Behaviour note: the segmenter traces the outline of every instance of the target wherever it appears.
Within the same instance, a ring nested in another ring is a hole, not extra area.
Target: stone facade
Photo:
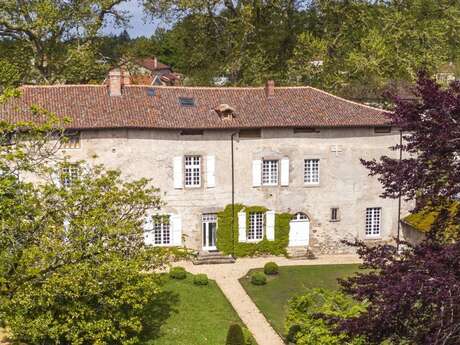
[[[391,241],[397,232],[398,200],[380,199],[381,186],[375,177],[368,177],[368,171],[360,164],[360,158],[371,159],[386,155],[397,157],[397,153],[388,149],[399,142],[399,132],[393,129],[390,133],[375,133],[373,127],[365,128],[320,128],[318,133],[295,133],[293,129],[262,129],[260,138],[236,138],[234,144],[235,202],[247,205],[259,205],[278,212],[286,211],[293,213],[302,212],[307,215],[310,221],[309,245],[316,253],[339,253],[351,250],[341,244],[339,240],[356,238],[365,239],[366,208],[381,207],[381,235],[368,241]],[[217,212],[231,203],[231,130],[204,130],[202,134],[186,135],[179,130],[141,129],[121,129],[107,130],[82,130],[80,148],[63,150],[72,160],[84,159],[93,164],[103,164],[108,168],[120,169],[125,177],[131,179],[145,177],[153,180],[153,184],[161,190],[161,197],[166,203],[163,212],[180,216],[182,244],[195,249],[202,249],[202,215]],[[264,159],[279,160],[289,158],[289,185],[284,185],[253,187],[253,161]],[[201,155],[201,172],[202,182],[200,188],[174,188],[174,158],[186,155]],[[320,159],[320,183],[314,186],[304,185],[304,159]],[[205,170],[208,156],[214,156],[214,184]],[[331,221],[331,208],[339,208],[339,221]]]

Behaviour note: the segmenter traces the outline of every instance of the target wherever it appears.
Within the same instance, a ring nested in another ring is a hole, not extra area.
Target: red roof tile
[[[311,87],[276,87],[273,97],[267,98],[264,88],[221,88],[199,87],[159,87],[131,85],[124,87],[122,96],[110,96],[105,85],[61,85],[59,86],[27,86],[22,88],[22,97],[12,100],[0,107],[0,118],[12,122],[31,120],[30,105],[38,105],[62,117],[69,117],[72,121],[68,127],[81,129],[100,128],[146,128],[185,129],[190,128],[209,129],[232,128],[309,127],[366,127],[386,125],[388,121],[385,111],[352,102]],[[223,120],[214,109],[221,104],[226,104],[235,109],[235,117],[230,120]],[[179,97],[194,97],[195,106],[189,107],[179,105]],[[155,89],[154,96],[147,95],[147,89]]]

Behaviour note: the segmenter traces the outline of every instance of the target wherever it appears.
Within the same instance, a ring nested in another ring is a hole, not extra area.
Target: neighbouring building
[[[175,87],[126,85],[120,71],[110,73],[108,85],[24,86],[22,96],[0,107],[1,118],[13,121],[30,119],[29,105],[37,104],[59,115],[71,118],[68,130],[72,138],[62,150],[74,160],[85,159],[91,164],[103,164],[110,168],[120,169],[126,178],[152,178],[155,186],[161,188],[161,197],[167,203],[161,212],[170,216],[165,224],[146,222],[146,240],[149,244],[165,246],[182,245],[197,249],[214,250],[216,245],[217,213],[231,203],[232,187],[231,138],[233,134],[234,190],[235,202],[250,206],[257,205],[266,207],[269,212],[238,215],[240,242],[256,242],[262,239],[273,240],[274,213],[287,212],[292,214],[289,237],[289,246],[307,246],[317,253],[334,253],[350,251],[340,240],[358,238],[371,242],[392,240],[396,234],[398,222],[398,200],[380,199],[381,185],[360,163],[360,158],[371,159],[386,155],[397,157],[398,153],[388,149],[399,142],[399,129],[390,127],[384,111],[349,101],[311,87],[275,87],[271,81],[264,87]]]
[[[182,79],[182,75],[174,72],[172,67],[159,61],[156,57],[137,59],[136,60],[124,62],[120,65],[120,69],[125,77],[129,79],[129,83],[137,85],[148,85],[169,86],[180,85]],[[108,81],[106,78],[106,84]]]

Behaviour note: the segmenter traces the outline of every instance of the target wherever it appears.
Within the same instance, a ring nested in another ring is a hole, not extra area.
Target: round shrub
[[[182,267],[172,267],[169,274],[171,278],[181,280],[186,278],[186,270]]]
[[[252,274],[251,279],[251,283],[254,285],[264,285],[268,282],[267,281],[265,274],[262,272],[256,272]]]
[[[208,285],[208,278],[206,274],[198,274],[193,277],[193,283],[196,285]]]
[[[226,341],[226,345],[245,345],[245,340],[242,328],[239,324],[231,324],[229,328],[227,335]]]
[[[279,266],[274,262],[269,262],[264,265],[264,273],[267,275],[277,275],[279,272]]]

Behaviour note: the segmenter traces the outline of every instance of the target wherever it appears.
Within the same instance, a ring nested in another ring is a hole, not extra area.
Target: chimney
[[[112,69],[109,73],[108,81],[109,87],[109,95],[112,96],[121,96],[122,78],[122,74],[121,70],[117,68],[118,69]]]
[[[273,97],[274,96],[274,92],[275,84],[274,80],[267,80],[265,87],[266,97],[269,98]]]
[[[158,61],[156,56],[155,55],[153,59],[154,61],[154,69],[156,70],[158,65]]]

